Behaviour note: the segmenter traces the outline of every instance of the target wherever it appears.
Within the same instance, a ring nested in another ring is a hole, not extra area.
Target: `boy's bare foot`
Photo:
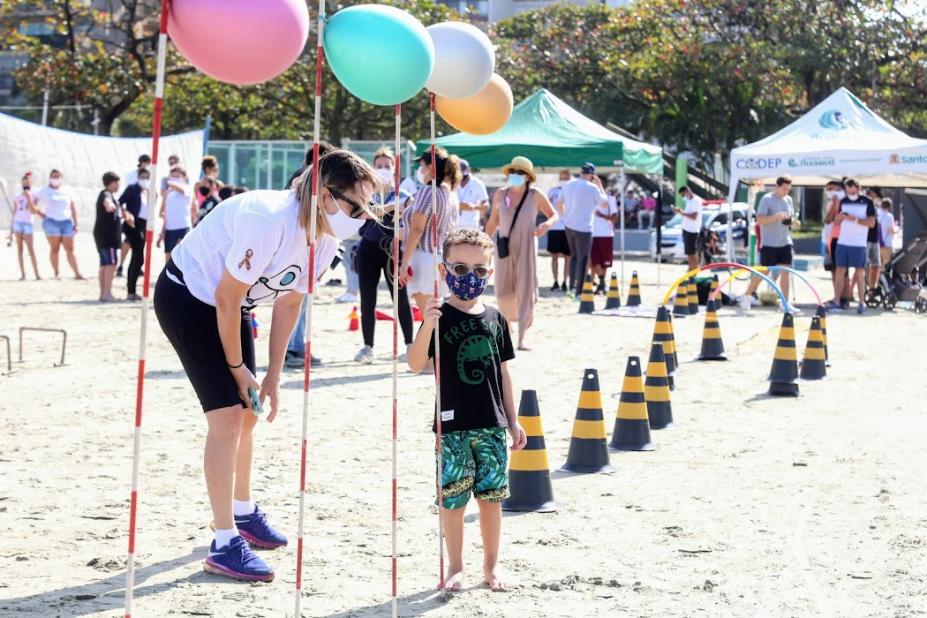
[[[463,588],[463,575],[462,570],[455,570],[448,568],[447,574],[445,580],[445,585],[444,590],[450,592],[460,592]]]
[[[484,570],[484,581],[490,588],[493,592],[508,592],[512,587],[511,583],[504,580],[499,573],[498,567],[490,570]]]

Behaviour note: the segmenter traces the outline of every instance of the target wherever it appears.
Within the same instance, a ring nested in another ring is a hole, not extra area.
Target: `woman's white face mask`
[[[61,186],[62,182],[62,178],[58,177],[54,177],[49,179],[49,185],[53,188],[58,188]]]
[[[365,221],[362,219],[356,219],[351,217],[345,213],[338,200],[331,196],[332,201],[336,208],[334,215],[329,213],[324,208],[327,221],[333,235],[340,240],[345,240],[357,234]]]
[[[423,168],[421,166],[416,169],[415,176],[416,181],[420,184],[425,184],[425,180]]]
[[[377,168],[375,171],[380,180],[387,185],[390,186],[393,184],[394,178],[393,170],[388,168]]]
[[[138,180],[138,184],[141,188],[146,190],[149,189],[150,185],[150,180],[148,179],[140,179],[142,180]]]

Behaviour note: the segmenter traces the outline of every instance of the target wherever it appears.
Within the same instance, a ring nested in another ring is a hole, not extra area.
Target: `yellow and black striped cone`
[[[584,375],[583,383],[578,403],[567,460],[560,470],[564,471],[582,473],[609,472],[614,469],[609,462],[607,443],[607,432],[602,407],[602,400],[597,371],[593,369],[586,369]]]
[[[832,366],[829,360],[829,354],[827,340],[826,315],[826,310],[823,305],[818,305],[815,315],[820,319],[821,330],[825,356],[825,365],[828,367]]]
[[[687,283],[682,281],[677,287],[674,301],[672,314],[676,317],[685,317],[689,315]]]
[[[711,280],[710,288],[709,297],[713,297],[718,298],[715,293],[718,288],[720,284],[719,282],[719,278],[717,274],[713,274]],[[720,306],[720,300],[719,303]]]
[[[630,451],[645,451],[654,450],[650,435],[650,426],[642,376],[640,358],[631,355],[628,360],[611,441],[609,447],[615,450]],[[653,348],[660,348],[659,344],[654,344]]]
[[[607,294],[605,308],[606,310],[613,309],[618,309],[621,307],[620,294],[620,290],[617,275],[614,271],[611,275],[609,288]]]
[[[663,348],[670,389],[674,390],[674,381],[672,375],[675,371],[677,363],[675,353],[675,346],[670,313],[667,307],[659,306],[652,341],[654,344],[659,343]]]
[[[719,322],[717,316],[717,304],[714,299],[710,299],[707,304],[701,351],[698,360],[726,361],[727,359],[724,353],[724,349]]]
[[[799,396],[799,387],[797,382],[798,374],[798,367],[794,325],[794,319],[791,313],[786,312],[783,318],[773,362],[769,378],[770,382],[769,394],[776,396]]]
[[[652,429],[661,429],[673,425],[673,420],[668,375],[662,346],[658,344],[653,344],[651,350],[644,383],[644,393],[650,425]]]
[[[697,290],[697,285],[694,278],[691,278],[688,283],[687,290],[687,297],[688,311],[690,315],[697,315],[699,312],[699,304]]]
[[[640,306],[641,304],[641,299],[638,275],[636,271],[633,271],[630,283],[629,294],[626,305],[629,307]]]
[[[595,310],[593,286],[591,276],[586,274],[580,298],[579,310],[577,311],[582,314],[586,314],[593,313]]]
[[[547,453],[536,391],[523,389],[517,419],[525,431],[528,440],[524,449],[513,452],[510,459],[509,474],[510,497],[502,502],[502,509],[506,511],[533,512],[554,512],[558,508],[554,501]]]
[[[812,324],[800,369],[800,378],[804,380],[818,380],[826,377],[826,361],[823,335],[819,318],[816,316],[812,318]]]

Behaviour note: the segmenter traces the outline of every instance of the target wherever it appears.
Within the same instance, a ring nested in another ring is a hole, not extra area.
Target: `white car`
[[[717,233],[719,237],[719,250],[726,251],[725,241],[727,234],[728,218],[732,209],[728,203],[720,201],[704,201],[702,212],[702,227]],[[662,226],[661,235],[661,258],[666,261],[678,260],[685,261],[684,245],[682,237],[682,216],[678,213]],[[733,234],[734,241],[743,242],[746,232],[747,203],[735,202],[733,210],[734,225]],[[652,230],[650,234],[650,241],[649,245],[651,258],[656,260],[657,256],[656,245],[656,230]]]

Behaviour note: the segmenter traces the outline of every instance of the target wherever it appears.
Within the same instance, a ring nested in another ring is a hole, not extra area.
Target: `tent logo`
[[[927,155],[900,155],[896,153],[889,154],[889,164],[896,165],[920,165],[927,164]]]
[[[900,158],[900,156],[896,153],[892,153],[889,157],[889,164],[896,165],[901,163]]]
[[[839,110],[827,110],[819,117],[819,123],[822,128],[833,130],[844,130],[850,127],[850,123]]]
[[[806,157],[797,160],[795,159],[789,159],[788,166],[792,168],[821,167],[833,167],[836,163],[835,159],[828,157]]]

